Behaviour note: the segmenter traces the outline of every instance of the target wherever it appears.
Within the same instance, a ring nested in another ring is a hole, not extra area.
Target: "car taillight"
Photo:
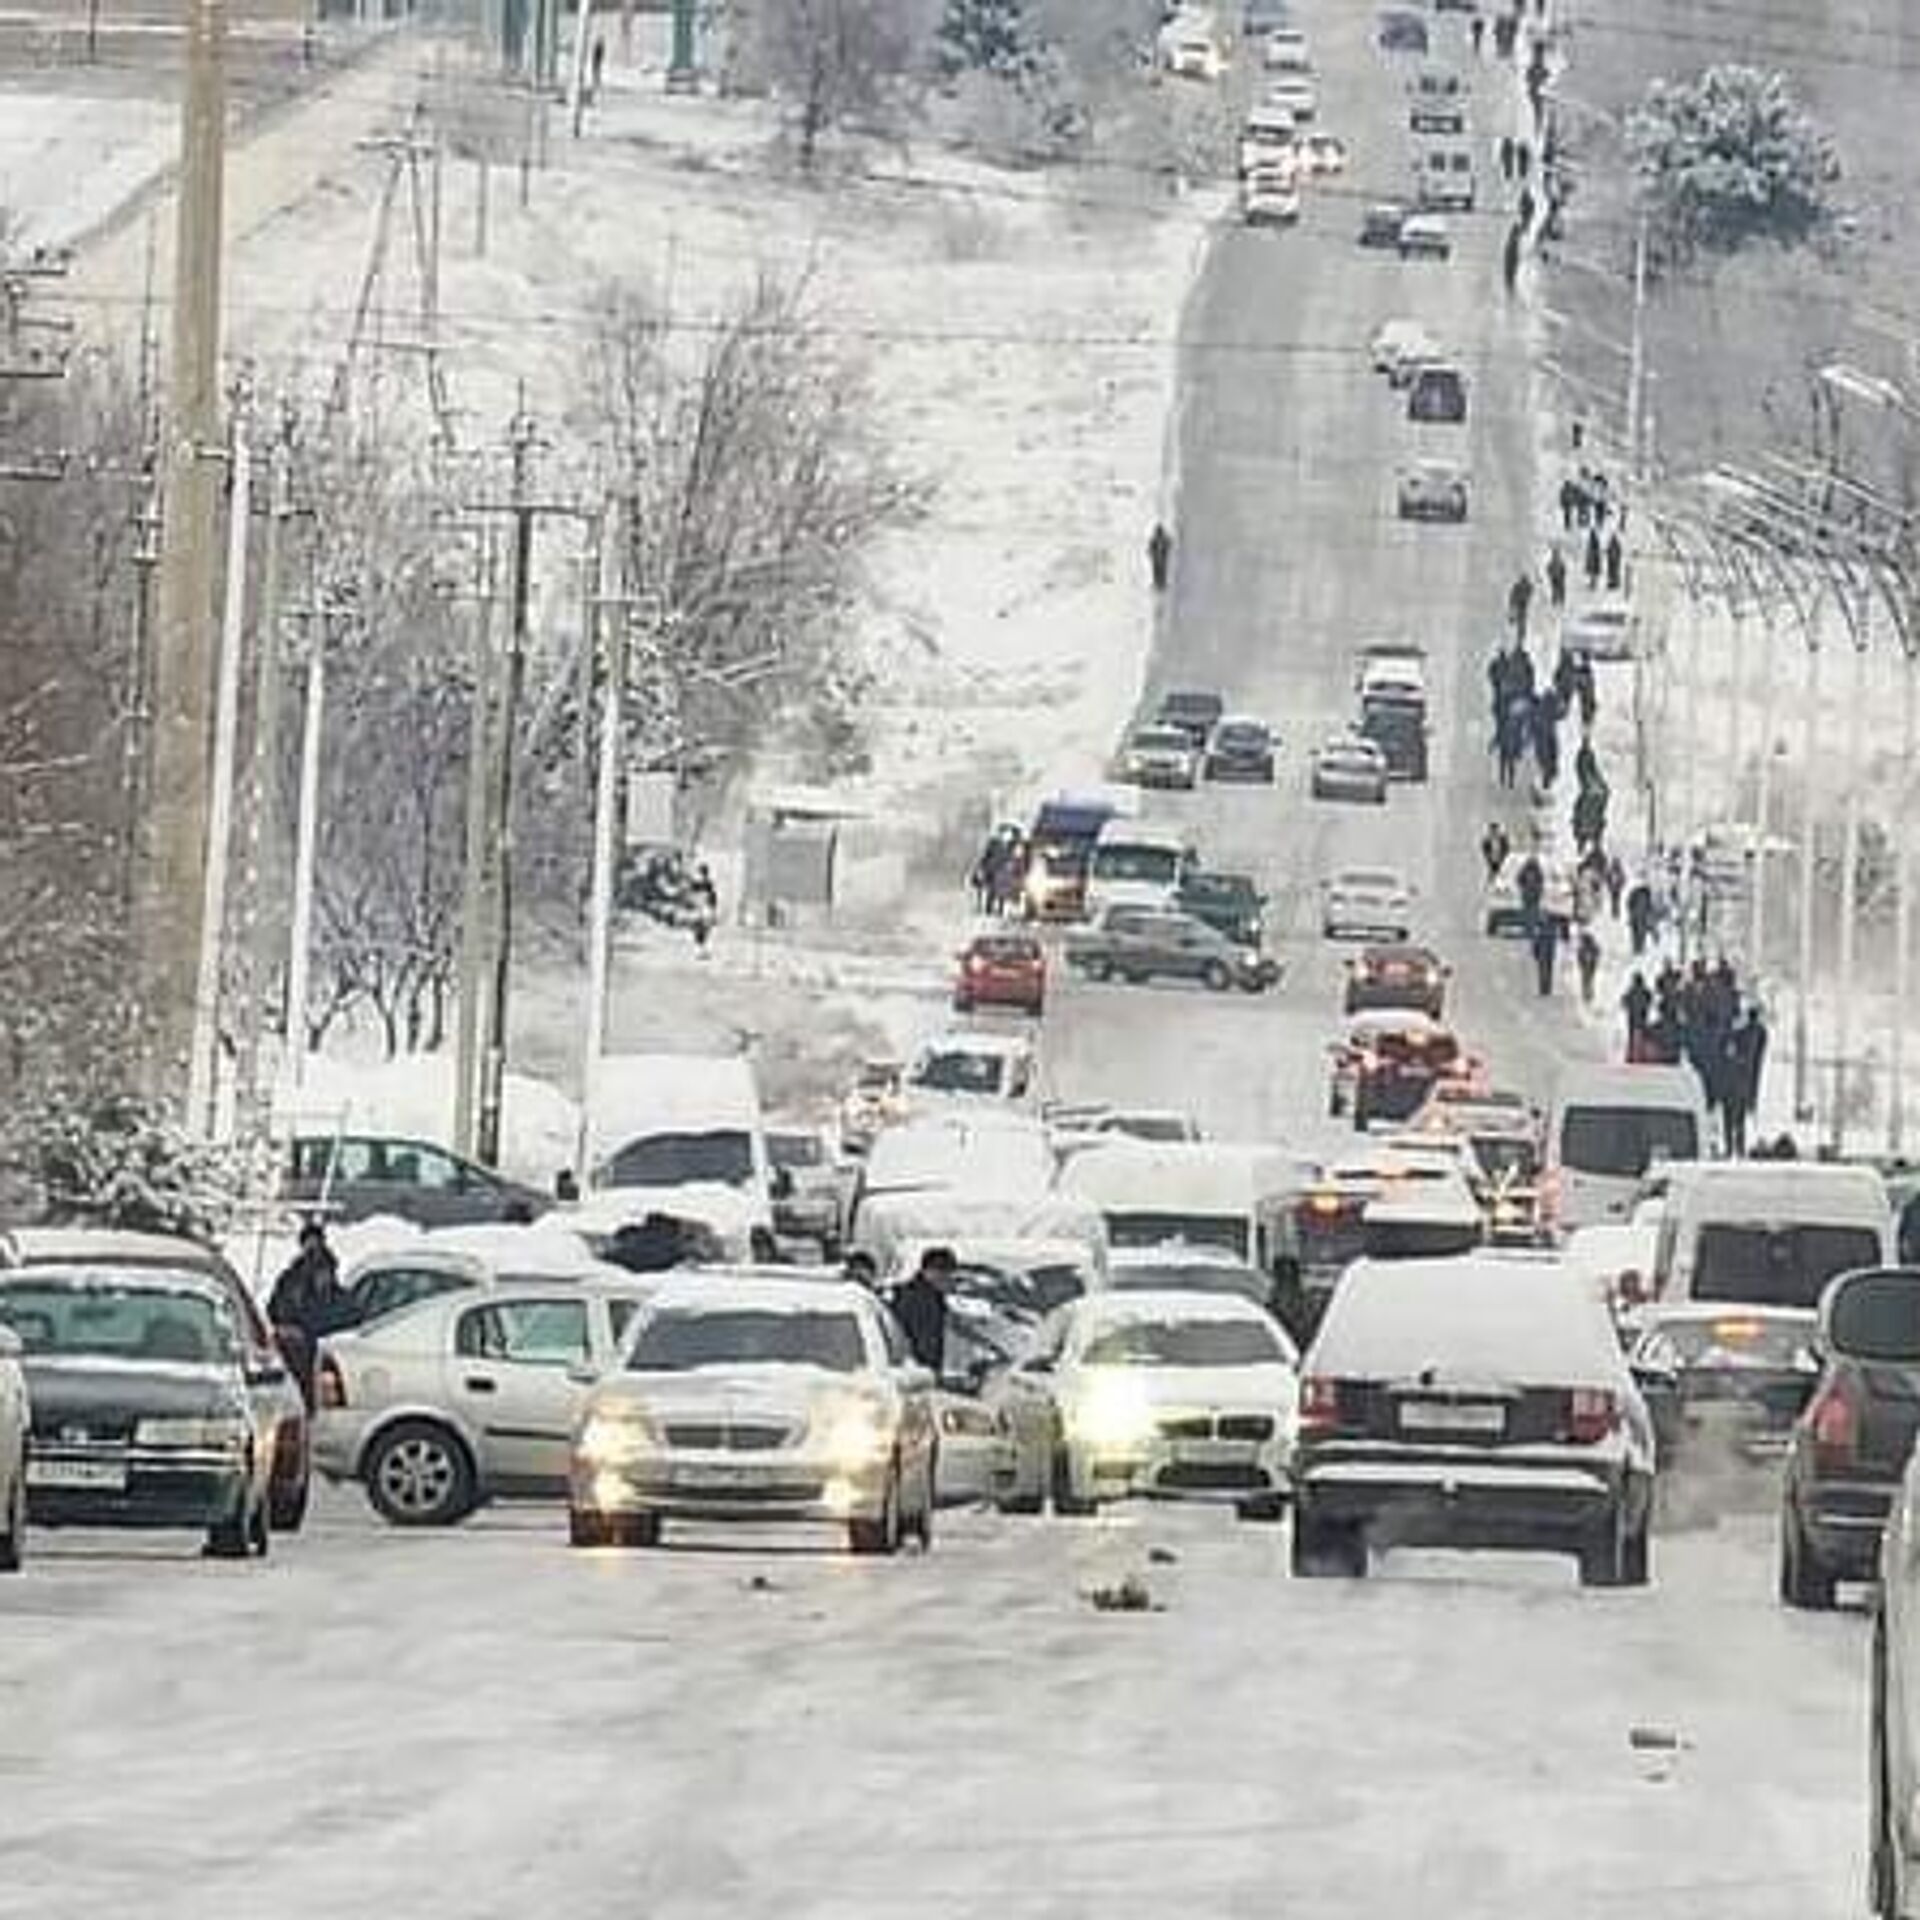
[[[1339,1395],[1339,1380],[1330,1377],[1310,1375],[1302,1379],[1299,1406],[1299,1424],[1302,1431],[1315,1430],[1327,1431],[1340,1424]]]
[[[342,1409],[348,1404],[343,1376],[335,1359],[329,1355],[323,1355],[317,1368],[315,1381],[317,1406],[324,1409]]]
[[[970,953],[965,959],[965,970],[970,973],[978,973],[984,971],[988,963],[983,955],[976,953]]]
[[[1595,1444],[1605,1439],[1619,1423],[1619,1407],[1614,1393],[1603,1389],[1575,1388],[1569,1394],[1565,1436],[1572,1444]]]
[[[1824,1383],[1807,1409],[1806,1418],[1817,1466],[1826,1469],[1844,1469],[1855,1462],[1859,1438],[1859,1411],[1843,1380],[1835,1378]]]

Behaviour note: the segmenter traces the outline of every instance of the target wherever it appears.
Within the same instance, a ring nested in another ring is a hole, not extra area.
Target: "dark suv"
[[[1390,778],[1420,783],[1428,778],[1428,728],[1425,701],[1406,696],[1367,695],[1362,701],[1360,733],[1375,743],[1386,757]]]
[[[387,1214],[431,1227],[532,1220],[549,1208],[548,1197],[431,1143],[404,1137],[361,1135],[319,1135],[294,1138],[281,1191],[281,1200],[296,1207],[315,1206],[343,1224]]]
[[[1183,880],[1177,894],[1177,906],[1238,945],[1258,947],[1264,938],[1266,899],[1250,876],[1238,873],[1197,870]]]
[[[1832,1608],[1839,1581],[1876,1581],[1884,1526],[1920,1425],[1920,1268],[1878,1268],[1843,1274],[1830,1283],[1822,1298],[1817,1343],[1822,1372],[1792,1434],[1784,1477],[1779,1574],[1780,1597],[1789,1607],[1819,1609]]]

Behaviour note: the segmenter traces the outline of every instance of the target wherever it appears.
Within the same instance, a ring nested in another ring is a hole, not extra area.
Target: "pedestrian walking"
[[[1531,721],[1532,744],[1542,787],[1550,792],[1555,785],[1559,768],[1558,726],[1561,715],[1550,691],[1537,697],[1533,703]]]
[[[1575,678],[1571,655],[1563,648],[1557,653],[1551,684],[1556,698],[1564,709],[1572,706]]]
[[[1605,546],[1604,557],[1606,582],[1609,592],[1618,592],[1622,588],[1624,565],[1624,549],[1618,528],[1610,533]]]
[[[1544,894],[1544,870],[1536,852],[1529,852],[1521,864],[1515,876],[1516,897],[1523,916],[1529,927],[1538,918]]]
[[[1518,197],[1516,209],[1518,223],[1523,232],[1531,230],[1536,210],[1536,203],[1531,188],[1523,186]]]
[[[1482,54],[1485,31],[1485,21],[1482,15],[1477,12],[1471,18],[1469,31],[1474,55],[1479,58]]]
[[[1516,643],[1525,643],[1529,615],[1534,593],[1534,586],[1530,574],[1523,572],[1514,579],[1509,591],[1508,604],[1508,619],[1515,632]]]
[[[1553,994],[1555,966],[1560,937],[1559,923],[1550,915],[1542,913],[1535,916],[1531,938],[1531,947],[1536,969],[1537,992],[1539,997],[1549,997]]]
[[[1525,751],[1527,730],[1526,716],[1530,708],[1530,698],[1516,694],[1503,705],[1496,721],[1494,741],[1499,785],[1504,790],[1511,790],[1515,784],[1519,760]]]
[[[1152,586],[1155,593],[1164,593],[1168,583],[1173,544],[1172,535],[1163,523],[1156,521],[1148,540],[1147,549]]]
[[[1603,550],[1597,526],[1589,526],[1584,553],[1584,574],[1589,591],[1597,588],[1603,570]]]
[[[1515,157],[1515,142],[1511,136],[1503,135],[1499,143],[1499,162],[1503,180],[1511,181],[1514,177]]]
[[[339,1283],[338,1264],[320,1220],[309,1217],[299,1229],[297,1254],[276,1278],[268,1299],[268,1319],[280,1336],[284,1355],[310,1410],[314,1404],[314,1372],[319,1342],[340,1327],[345,1298]]]
[[[949,1290],[958,1267],[952,1248],[934,1245],[924,1252],[914,1275],[892,1292],[892,1310],[915,1361],[938,1376],[944,1372]]]
[[[1597,685],[1590,654],[1582,648],[1574,654],[1574,698],[1580,712],[1583,730],[1591,731],[1597,715]]]
[[[704,957],[718,917],[717,889],[708,865],[702,861],[697,868],[690,887],[692,906],[691,931],[697,951]]]
[[[1561,514],[1563,531],[1570,533],[1575,529],[1578,504],[1578,490],[1571,476],[1562,479],[1558,494],[1558,500]]]
[[[1617,855],[1609,855],[1606,863],[1605,883],[1608,899],[1610,916],[1617,921],[1621,918],[1623,896],[1626,883],[1625,869]]]
[[[1504,866],[1511,850],[1510,839],[1501,824],[1496,821],[1490,823],[1481,839],[1480,846],[1488,882],[1494,881]]]
[[[1636,968],[1621,999],[1621,1006],[1626,1020],[1627,1058],[1630,1063],[1640,1063],[1647,1058],[1647,1042],[1654,997],[1642,971]]]
[[[1644,955],[1652,937],[1655,917],[1654,894],[1645,877],[1636,879],[1626,896],[1625,903],[1631,949],[1636,960]]]
[[[1531,149],[1528,142],[1522,139],[1515,142],[1515,177],[1523,183],[1528,180],[1531,166]]]
[[[1551,607],[1558,611],[1564,609],[1566,600],[1567,574],[1566,563],[1557,542],[1551,546],[1544,569]],[[1566,512],[1563,487],[1563,517]]]
[[[590,80],[588,98],[590,103],[596,99],[601,88],[605,62],[605,43],[603,38],[596,36],[592,44],[590,58]]]
[[[1509,229],[1503,246],[1502,267],[1504,286],[1509,295],[1515,294],[1522,256],[1523,230],[1517,225]]]
[[[1576,961],[1583,1004],[1589,1007],[1593,1005],[1601,950],[1598,940],[1590,928],[1583,927],[1576,943]]]

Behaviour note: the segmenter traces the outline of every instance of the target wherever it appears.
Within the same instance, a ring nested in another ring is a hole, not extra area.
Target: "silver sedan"
[[[1390,776],[1386,757],[1375,743],[1357,736],[1340,736],[1319,746],[1312,754],[1310,788],[1312,798],[1350,800],[1379,805],[1386,803]]]

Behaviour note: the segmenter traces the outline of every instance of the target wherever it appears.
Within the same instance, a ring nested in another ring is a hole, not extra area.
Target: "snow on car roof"
[[[1116,1248],[1109,1255],[1110,1270],[1117,1276],[1127,1271],[1139,1269],[1172,1270],[1184,1267],[1212,1270],[1230,1267],[1254,1271],[1247,1262],[1218,1247],[1208,1247],[1181,1240],[1171,1240],[1150,1246]]]
[[[863,1190],[871,1196],[905,1188],[953,1187],[977,1184],[1011,1198],[1026,1199],[1046,1191],[1052,1182],[1053,1154],[1046,1130],[1039,1121],[1015,1113],[1003,1116],[988,1109],[976,1113],[931,1115],[884,1129],[870,1146],[862,1178]]]
[[[791,1279],[753,1270],[704,1268],[696,1275],[670,1275],[652,1291],[649,1311],[752,1311],[776,1313],[863,1312],[873,1309],[873,1295],[863,1285],[838,1278],[815,1278],[798,1268]]]
[[[1618,1389],[1627,1375],[1611,1320],[1587,1284],[1558,1256],[1481,1253],[1446,1259],[1359,1259],[1346,1270],[1304,1364],[1310,1372],[1356,1379],[1418,1380],[1431,1370],[1437,1380],[1466,1379]]]
[[[1083,1323],[1102,1327],[1149,1322],[1207,1320],[1239,1320],[1271,1325],[1271,1316],[1257,1303],[1238,1294],[1169,1288],[1095,1293],[1083,1296],[1071,1310]]]
[[[568,1278],[590,1275],[603,1269],[583,1235],[551,1217],[529,1224],[480,1223],[429,1230],[419,1244],[421,1251],[470,1256],[495,1272],[530,1278]]]
[[[949,1030],[930,1037],[917,1049],[916,1060],[947,1053],[971,1053],[1007,1059],[1020,1059],[1032,1053],[1032,1043],[1023,1036],[994,1033],[981,1030]]]

